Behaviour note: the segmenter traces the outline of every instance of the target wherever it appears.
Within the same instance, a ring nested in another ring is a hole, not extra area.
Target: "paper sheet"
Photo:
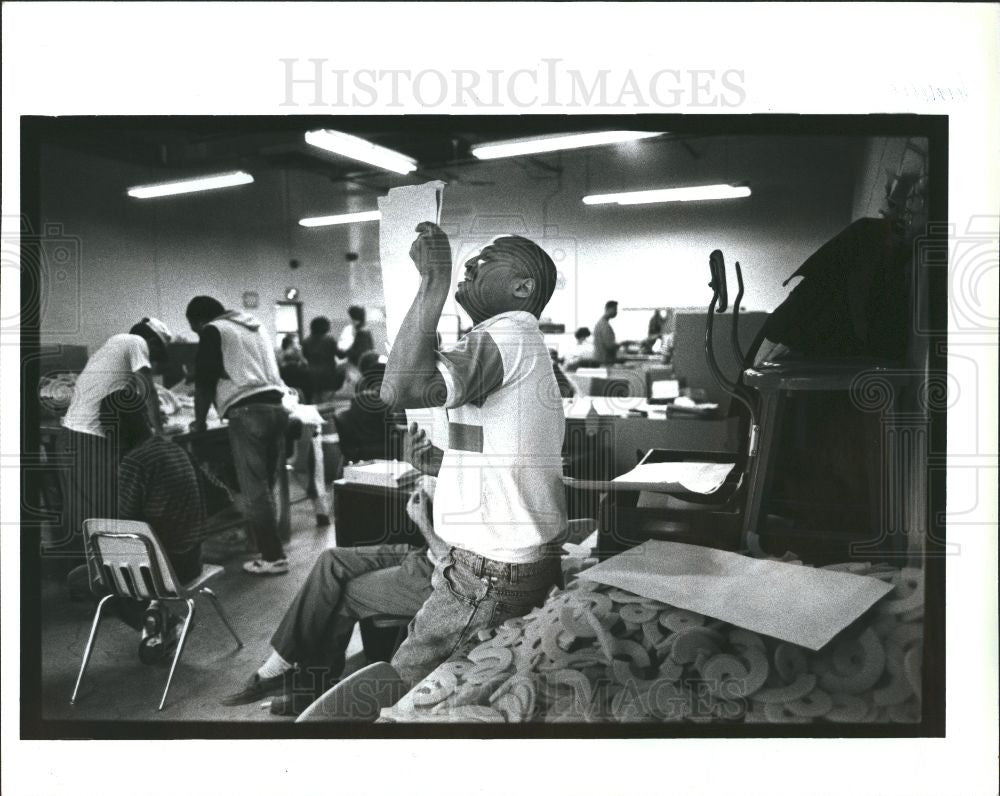
[[[641,485],[651,491],[656,491],[656,484],[663,484],[665,489],[670,484],[679,484],[689,491],[702,494],[712,494],[720,488],[735,465],[731,463],[691,462],[664,462],[641,464],[613,480],[617,483]]]
[[[415,228],[420,222],[429,221],[439,224],[444,181],[433,181],[419,185],[391,188],[386,196],[378,198],[378,205],[381,215],[379,226],[379,252],[385,304],[386,334],[390,347],[396,336],[405,315],[417,293],[419,282],[419,276],[415,266],[409,257],[409,250],[416,236]]]
[[[433,181],[424,184],[390,189],[387,196],[377,199],[380,212],[379,237],[380,259],[385,305],[386,336],[390,347],[417,292],[419,284],[419,275],[409,255],[409,250],[416,236],[415,227],[424,220],[439,223],[444,182]],[[443,409],[406,410],[407,423],[416,423],[427,432],[435,446],[443,449],[447,447],[447,416]]]
[[[650,540],[582,572],[580,577],[606,584],[817,651],[892,589],[891,585],[875,578],[773,561],[756,559],[730,552],[679,543]]]

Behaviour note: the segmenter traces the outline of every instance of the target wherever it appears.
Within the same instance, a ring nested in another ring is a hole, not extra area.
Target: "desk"
[[[424,542],[419,530],[406,514],[406,505],[412,490],[350,482],[340,478],[334,482],[334,525],[336,546],[341,547],[382,544],[408,544],[420,547]]]

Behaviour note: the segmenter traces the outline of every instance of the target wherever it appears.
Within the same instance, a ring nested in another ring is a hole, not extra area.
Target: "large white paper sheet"
[[[389,346],[394,341],[407,311],[417,293],[420,277],[409,255],[409,250],[416,236],[415,228],[420,222],[429,221],[439,223],[444,181],[433,181],[423,184],[390,189],[387,195],[377,200],[381,217],[379,224],[379,252],[385,304],[386,333]]]
[[[441,181],[432,181],[423,184],[390,189],[387,196],[377,199],[380,212],[379,237],[380,260],[385,306],[386,336],[390,347],[418,290],[420,278],[408,252],[416,235],[416,226],[423,221],[440,222],[442,196],[445,183]],[[426,409],[406,410],[407,423],[416,423],[427,432],[435,446],[443,449],[447,447],[447,417],[444,409]]]
[[[755,559],[735,553],[681,543],[650,540],[581,572],[579,576],[698,613],[817,651],[892,589],[891,585],[875,578],[767,560]]]

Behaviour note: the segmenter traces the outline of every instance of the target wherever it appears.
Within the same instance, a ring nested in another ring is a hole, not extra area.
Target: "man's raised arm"
[[[423,222],[415,228],[418,235],[410,250],[410,256],[420,274],[420,286],[396,336],[387,363],[380,394],[383,403],[402,408],[418,408],[444,405],[446,392],[444,381],[436,367],[437,326],[451,286],[451,250],[447,235],[436,225],[430,222]]]

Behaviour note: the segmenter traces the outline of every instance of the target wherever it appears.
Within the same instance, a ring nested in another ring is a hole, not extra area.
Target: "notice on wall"
[[[429,221],[440,223],[444,181],[432,181],[419,185],[391,188],[387,195],[377,200],[381,216],[379,227],[379,250],[385,306],[386,336],[390,350],[419,287],[419,274],[409,255],[410,248],[417,234],[415,230],[419,223]],[[416,423],[427,432],[435,446],[443,449],[447,448],[447,416],[444,408],[406,410],[408,423]]]

